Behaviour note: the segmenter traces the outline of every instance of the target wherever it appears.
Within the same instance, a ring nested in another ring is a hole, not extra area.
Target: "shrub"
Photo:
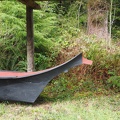
[[[26,23],[26,12],[25,5],[23,5],[16,1],[9,2],[11,1],[1,1],[0,4],[0,14],[1,18],[0,27],[1,28],[0,35],[0,51],[1,55],[0,60],[0,69],[5,70],[26,70]],[[56,56],[58,47],[57,41],[58,41],[57,37],[58,37],[56,33],[57,33],[58,30],[57,25],[57,20],[56,13],[55,15],[51,9],[51,12],[49,7],[49,13],[48,11],[47,13],[44,6],[48,7],[50,6],[45,2],[41,5],[42,7],[42,9],[38,11],[34,11],[34,20],[35,36],[34,38],[35,42],[35,64],[36,70],[45,68],[51,66],[51,64],[55,56]],[[46,64],[43,65],[44,61]]]
[[[120,91],[120,76],[111,76],[107,81],[109,87],[115,89],[116,91]]]

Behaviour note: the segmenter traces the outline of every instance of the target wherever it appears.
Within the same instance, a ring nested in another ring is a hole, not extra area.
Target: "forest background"
[[[51,82],[45,90],[43,94],[49,94],[49,97],[57,96],[62,98],[71,96],[78,97],[82,91],[89,92],[88,94],[94,93],[99,94],[106,93],[109,89],[109,91],[120,92],[120,16],[120,5],[119,0],[86,0],[82,0],[76,1],[71,0],[67,1],[61,1],[57,2],[53,1],[49,1],[39,2],[41,6],[41,10],[34,10],[34,27],[35,59],[35,71],[40,70],[48,68],[59,64],[64,62],[69,59],[81,52],[83,52],[84,56],[89,59],[93,60],[93,65],[89,66],[83,65],[70,70],[68,73],[61,75]],[[27,71],[26,48],[26,20],[25,5],[23,5],[17,1],[13,0],[12,1],[6,0],[0,2],[0,56],[0,70]]]

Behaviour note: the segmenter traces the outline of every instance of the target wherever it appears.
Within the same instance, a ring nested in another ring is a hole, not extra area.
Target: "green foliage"
[[[92,79],[97,83],[101,83],[102,82],[103,84],[107,84],[107,79],[111,76],[119,76],[120,72],[120,56],[119,47],[115,46],[117,45],[112,45],[112,48],[106,48],[105,49],[106,45],[103,41],[96,41],[94,40],[90,43],[89,41],[88,51],[87,49],[86,56],[87,58],[93,60],[93,64],[91,68],[88,70],[91,75]]]
[[[16,70],[20,69],[21,70],[19,67],[19,63],[20,61],[24,61],[25,59],[24,53],[26,53],[25,50],[26,52],[25,46],[26,42],[25,40],[26,36],[25,19],[22,18],[25,18],[25,12],[24,7],[19,4],[17,3],[19,2],[13,2],[3,1],[1,2],[0,3],[1,4],[0,6],[1,12],[0,10],[1,20],[0,25],[1,29],[0,36],[0,52],[1,56],[0,61],[0,69],[12,70]]]
[[[5,112],[5,105],[0,105],[0,116],[2,116]]]
[[[86,92],[84,94],[86,95],[82,95],[83,98],[83,96],[85,97],[91,95],[89,96],[93,95],[93,93],[97,91],[97,89],[94,82],[93,83],[92,79],[89,78],[85,80],[86,79],[83,79],[79,80],[75,74],[72,74],[72,71],[69,71],[69,73],[60,75],[59,77],[55,79],[47,86],[42,94],[47,95],[45,96],[49,96],[49,98],[54,98],[54,100],[58,99],[62,100],[63,99],[78,98],[79,96],[81,97],[82,92]],[[69,77],[70,76],[72,77]]]
[[[120,91],[120,76],[112,76],[107,80],[109,87],[115,88],[117,91]]]
[[[44,93],[49,94],[49,97],[54,98],[52,97],[56,97],[56,99],[65,99],[71,97],[73,94],[73,90],[71,89],[70,91],[68,85],[72,82],[68,80],[66,76],[65,77],[63,73],[62,77],[60,77],[56,80],[51,82],[49,86],[44,90]]]
[[[73,97],[80,96],[81,92],[88,92],[88,94],[92,95],[93,93],[100,94],[107,94],[106,90],[107,86],[109,86],[108,80],[110,77],[111,76],[119,76],[120,74],[120,54],[119,47],[118,47],[114,44],[113,43],[111,48],[107,48],[107,46],[103,39],[98,41],[95,36],[88,37],[88,36],[83,33],[81,33],[77,39],[72,39],[70,42],[68,39],[68,43],[69,43],[67,47],[66,52],[70,52],[71,56],[75,54],[77,54],[75,50],[78,49],[80,49],[80,51],[83,51],[84,56],[89,59],[93,61],[93,65],[91,66],[85,65],[72,69],[68,74],[64,75],[52,82],[45,92],[49,94],[51,96],[56,96],[57,98],[61,97],[59,98]],[[112,90],[118,91],[118,86],[117,86]],[[74,51],[70,51],[73,50],[74,49]],[[113,84],[112,81],[111,84]],[[65,50],[64,53],[65,55]],[[117,80],[116,83],[117,85]],[[51,91],[50,93],[48,92]]]
[[[58,18],[59,32],[59,34],[61,34],[59,41],[60,44],[62,44],[63,48],[69,46],[70,43],[69,43],[72,38],[75,37],[73,38],[77,37],[81,30],[82,31],[84,30],[82,29],[86,29],[82,27],[84,26],[85,28],[87,21],[87,15],[83,13],[86,13],[87,10],[85,10],[86,8],[86,6],[84,6],[84,2],[80,1],[75,1],[73,2],[72,2],[68,5],[70,6],[66,8],[67,10],[68,11],[64,14],[63,15],[64,11],[65,13],[64,8],[60,8],[60,10],[59,10],[57,18]],[[68,4],[70,2],[69,0]]]
[[[80,1],[77,7],[71,4],[71,7],[69,7],[69,11],[63,17],[60,13],[60,25],[61,30],[63,30],[62,34],[64,38],[64,41],[62,41],[62,46],[64,46],[66,50],[67,51],[63,50],[64,54],[70,52],[71,56],[77,54],[76,50],[77,48],[78,50],[77,51],[83,51],[84,56],[89,59],[93,61],[93,65],[91,66],[83,66],[83,68],[78,68],[73,71],[69,71],[71,75],[65,75],[67,76],[61,75],[63,76],[59,78],[52,82],[45,92],[47,93],[51,96],[55,96],[59,97],[64,98],[68,96],[76,96],[77,92],[78,93],[78,97],[82,90],[83,91],[87,91],[85,92],[91,91],[92,93],[95,92],[99,94],[107,93],[105,89],[108,84],[107,79],[111,76],[119,76],[120,74],[120,53],[119,48],[115,44],[111,44],[111,48],[109,48],[105,41],[106,40],[99,40],[94,36],[88,36],[81,32],[81,29],[78,29],[78,19],[76,19],[76,17],[78,13],[76,12],[79,7],[80,3]],[[82,22],[80,21],[79,21],[81,25],[82,27]],[[80,19],[81,21],[81,17],[80,15]],[[67,60],[67,56],[65,56],[66,58]],[[49,91],[53,91],[51,92],[49,93]]]
[[[11,70],[26,70],[26,23],[26,12],[25,6],[16,1],[17,2],[3,1],[1,2],[0,3],[0,10],[1,20],[0,25],[1,29],[0,34],[0,52],[1,56],[0,61],[0,69]],[[57,18],[55,14],[54,14],[52,10],[50,12],[50,7],[49,9],[50,13],[46,12],[46,10],[49,6],[46,1],[44,4],[42,4],[42,10],[36,11],[34,11],[34,20],[35,38],[34,36],[35,44],[35,60],[36,70],[40,69],[44,69],[47,67],[51,66],[51,64],[55,56],[57,55],[58,47],[57,41],[59,40],[58,37],[59,35],[56,34],[58,30],[57,25]],[[44,62],[44,66],[43,64]]]
[[[120,16],[119,18],[120,12],[120,6],[119,8],[120,5],[119,0],[109,0],[109,3],[113,2],[112,3],[112,12],[111,10],[112,14],[112,17],[111,15],[112,19],[112,24],[111,22],[112,30],[112,38],[115,40],[119,40],[120,36],[120,31],[119,33],[120,29]]]
[[[66,43],[63,41],[66,41],[72,37],[77,35],[79,31],[79,28],[77,28],[78,22],[78,20],[73,18],[76,17],[72,14],[69,13],[77,8],[78,8],[80,3],[76,3],[77,7],[76,6],[72,4],[71,10],[66,15],[60,14],[62,13],[56,14],[55,11],[55,6],[57,6],[57,3],[49,2],[51,3],[45,2],[40,2],[42,9],[38,11],[34,11],[34,31],[35,55],[35,60],[36,70],[43,69],[44,69],[51,66],[54,59],[61,47],[58,43]],[[3,1],[0,4],[1,4],[0,9],[1,9],[0,13],[1,17],[0,27],[1,25],[0,40],[0,50],[1,54],[0,63],[0,69],[11,70],[26,70],[26,29],[25,6],[16,1],[17,2]]]

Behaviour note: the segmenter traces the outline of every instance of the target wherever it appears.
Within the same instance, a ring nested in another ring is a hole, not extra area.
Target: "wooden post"
[[[27,24],[26,22],[27,34],[27,71],[29,72],[34,71],[34,37],[33,22],[33,9],[31,7],[27,6],[26,7],[26,20]]]

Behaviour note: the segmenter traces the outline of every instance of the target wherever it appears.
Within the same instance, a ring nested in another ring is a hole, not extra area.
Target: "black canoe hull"
[[[67,62],[63,64],[53,68],[41,73],[29,76],[22,77],[18,78],[9,78],[9,77],[5,79],[4,78],[0,78],[0,100],[14,101],[18,101],[25,102],[34,103],[35,101],[38,97],[45,87],[53,78],[61,73],[66,71],[73,67],[77,66],[83,63],[82,58],[82,53],[81,53]]]

